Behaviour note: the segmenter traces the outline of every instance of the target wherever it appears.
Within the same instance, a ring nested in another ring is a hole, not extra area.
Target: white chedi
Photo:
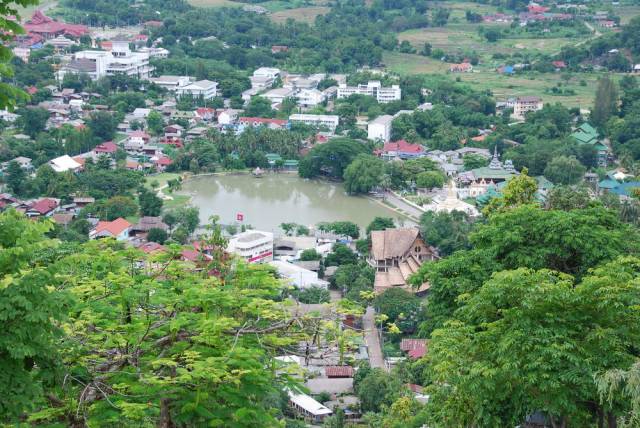
[[[459,211],[464,212],[470,216],[474,217],[479,215],[479,211],[472,205],[463,201],[458,198],[458,192],[454,181],[452,180],[449,184],[445,197],[435,197],[430,204],[425,205],[424,209],[428,211],[439,212],[448,212]]]

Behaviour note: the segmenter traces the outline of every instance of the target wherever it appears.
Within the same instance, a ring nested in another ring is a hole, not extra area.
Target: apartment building
[[[199,98],[201,97],[206,100],[214,98],[218,95],[217,90],[217,82],[206,80],[200,80],[189,84],[185,86],[180,87],[176,90],[176,94],[180,96],[185,95],[190,95],[195,98]]]
[[[335,115],[327,115],[305,114],[294,114],[289,117],[289,121],[292,123],[303,123],[311,126],[322,127],[326,127],[332,131],[335,131],[339,123],[339,116]]]
[[[180,88],[189,85],[191,82],[191,77],[187,76],[161,75],[162,76],[149,78],[149,82],[150,81],[163,88],[173,92],[177,91]]]
[[[399,85],[393,85],[390,87],[382,87],[381,82],[379,81],[370,81],[365,85],[361,84],[356,86],[348,86],[345,84],[338,85],[337,98],[345,98],[355,94],[371,96],[375,98],[380,103],[387,103],[401,99],[401,90]]]
[[[534,96],[523,96],[516,98],[515,102],[513,105],[513,112],[512,117],[520,120],[524,120],[526,113],[533,111],[537,111],[543,109],[543,103],[540,97]]]
[[[386,142],[390,141],[391,136],[392,124],[394,117],[390,115],[382,115],[375,119],[370,122],[367,127],[368,139],[376,141],[381,141]]]

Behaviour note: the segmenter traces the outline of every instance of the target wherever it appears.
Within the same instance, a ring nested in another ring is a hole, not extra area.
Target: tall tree
[[[358,194],[367,193],[375,187],[379,185],[384,171],[384,165],[383,161],[373,156],[364,154],[356,157],[352,163],[344,170],[344,182],[346,191],[350,194]]]
[[[593,112],[592,110],[591,119],[596,126],[604,126],[610,117],[617,111],[618,93],[615,82],[607,76],[606,76],[599,79],[596,91]]]

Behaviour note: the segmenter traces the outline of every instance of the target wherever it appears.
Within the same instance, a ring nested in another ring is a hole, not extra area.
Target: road
[[[385,192],[385,200],[397,208],[403,211],[408,215],[410,219],[417,223],[421,217],[424,211],[420,210],[417,208],[407,203],[403,200],[390,192]]]
[[[373,368],[379,368],[386,369],[384,362],[384,359],[377,331],[375,327],[375,311],[370,305],[367,309],[363,318],[363,324],[365,332],[365,340],[368,350],[370,365]]]

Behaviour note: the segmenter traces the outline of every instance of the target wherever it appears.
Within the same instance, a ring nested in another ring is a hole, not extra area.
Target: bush
[[[328,303],[330,300],[330,294],[328,290],[322,287],[316,286],[312,286],[301,290],[294,290],[292,294],[300,303],[309,304]]]

